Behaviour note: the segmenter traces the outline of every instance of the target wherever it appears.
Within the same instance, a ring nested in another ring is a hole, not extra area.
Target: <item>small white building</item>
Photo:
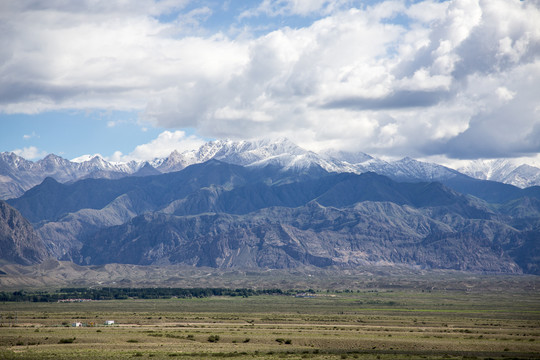
[[[82,322],[76,322],[71,324],[73,325],[71,326],[76,327],[82,327]]]
[[[107,320],[106,322],[105,320],[105,325],[114,325],[115,323],[115,321],[113,320]]]

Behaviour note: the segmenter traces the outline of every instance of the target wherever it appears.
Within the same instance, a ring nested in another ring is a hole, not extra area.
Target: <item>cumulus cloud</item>
[[[142,123],[167,128],[192,128],[207,137],[250,138],[262,136],[286,136],[314,150],[329,146],[360,150],[377,155],[404,156],[444,156],[462,158],[527,155],[539,153],[540,118],[537,98],[540,91],[540,8],[538,1],[498,0],[405,1],[395,0],[364,2],[337,0],[266,0],[238,15],[236,27],[242,27],[242,18],[304,16],[315,18],[308,26],[294,28],[285,26],[270,32],[252,32],[248,26],[238,36],[200,31],[216,8],[187,9],[188,1],[163,1],[145,0],[128,5],[123,1],[95,1],[67,2],[54,0],[44,5],[14,1],[3,2],[0,9],[3,30],[0,36],[0,111],[34,113],[58,109],[102,109],[139,110]],[[151,147],[162,148],[157,143],[144,145],[128,156],[147,158]],[[174,21],[160,22],[160,16],[175,12]],[[171,133],[156,141],[165,144]]]
[[[175,150],[179,152],[196,149],[203,145],[205,141],[194,135],[188,135],[183,131],[164,131],[155,139],[148,143],[137,146],[130,154],[125,155],[118,151],[107,159],[111,161],[124,162],[132,160],[146,161],[158,158],[163,158],[168,156]]]
[[[124,1],[68,2],[60,1],[23,7],[16,1],[4,3],[0,18],[3,24],[0,55],[2,83],[0,87],[0,111],[11,113],[37,113],[49,110],[76,108],[81,109],[101,109],[132,110],[143,109],[149,102],[158,101],[169,92],[179,86],[187,86],[203,81],[213,82],[222,80],[223,74],[231,73],[242,61],[235,43],[217,34],[206,38],[190,37],[178,37],[177,26],[185,26],[185,20],[205,12],[185,13],[180,22],[162,23],[155,16],[182,6],[188,1],[155,1],[147,0],[131,4]]]
[[[518,67],[506,73],[504,77],[495,78],[491,77],[485,78],[479,75],[471,76],[470,80],[475,83],[466,91],[467,97],[472,98],[470,106],[476,105],[478,111],[470,117],[468,127],[462,132],[440,145],[439,153],[445,152],[452,157],[461,158],[476,158],[505,157],[508,153],[517,156],[540,153],[540,121],[538,105],[538,92],[534,91],[540,79],[540,60],[535,63]],[[509,91],[510,86],[515,91]]]
[[[16,149],[11,152],[15,153],[15,154],[28,160],[33,160],[42,158],[46,156],[48,154],[44,151],[40,150],[36,147],[35,146],[31,146],[29,147],[25,147],[22,149]]]

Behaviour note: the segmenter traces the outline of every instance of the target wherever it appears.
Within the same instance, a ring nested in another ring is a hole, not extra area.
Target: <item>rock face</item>
[[[271,163],[263,167],[244,167],[210,159],[206,163],[191,165],[181,171],[152,176],[128,177],[116,180],[88,179],[62,185],[51,178],[9,203],[30,220],[54,257],[84,265],[116,263],[146,265],[177,264],[223,268],[239,267],[288,268],[305,266],[353,268],[378,264],[430,268],[519,273],[539,273],[540,196],[538,188],[520,189],[509,185],[454,177],[454,187],[464,189],[459,192],[438,182],[399,182],[378,174],[329,173],[317,166],[284,169]]]
[[[89,263],[180,264],[225,268],[236,267],[292,268],[304,265],[322,267],[333,266],[351,268],[358,266],[384,264],[406,264],[427,268],[437,268],[476,271],[521,272],[520,266],[508,255],[499,255],[509,238],[518,236],[516,231],[503,226],[494,227],[488,220],[460,220],[453,227],[429,217],[422,212],[408,207],[385,202],[364,202],[348,208],[340,209],[322,206],[315,201],[296,208],[270,208],[243,215],[217,214],[204,214],[193,216],[175,216],[162,214],[142,215],[123,225],[102,230],[89,238],[81,250],[82,259]]]
[[[42,240],[38,236],[29,222],[21,216],[19,212],[5,202],[0,200],[0,259],[5,262],[16,263],[26,265],[41,262],[47,257],[47,251]]]

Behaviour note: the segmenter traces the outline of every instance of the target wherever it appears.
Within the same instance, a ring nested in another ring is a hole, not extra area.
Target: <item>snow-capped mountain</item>
[[[303,168],[324,162],[318,155],[310,151],[305,150],[301,148],[287,139],[282,138],[280,139],[267,139],[255,141],[241,141],[219,140],[206,143],[197,150],[187,151],[181,154],[175,151],[156,168],[163,172],[167,172],[181,169],[192,164],[205,162],[211,159],[219,160],[227,163],[244,166],[258,166],[275,165],[285,169],[296,168]]]
[[[383,164],[376,164],[372,165],[370,170],[380,174],[385,175],[398,180],[409,181],[442,181],[462,175],[457,171],[441,165],[425,162],[418,161],[408,157],[407,157],[400,160]]]
[[[467,165],[457,168],[458,171],[474,178],[485,180],[490,180],[510,184],[522,188],[538,185],[540,185],[540,166],[533,166],[528,164],[524,164],[518,160],[510,159],[492,159],[490,160],[476,160],[470,161]]]
[[[52,154],[36,162],[29,161],[12,153],[0,153],[0,199],[18,197],[32,187],[39,184],[47,177],[51,177],[60,182],[69,182],[87,178],[106,178],[113,179],[128,176],[145,176],[182,170],[188,166],[214,159],[236,165],[255,167],[273,166],[286,171],[290,170],[304,172],[314,168],[321,168],[329,172],[347,172],[359,174],[367,172],[374,172],[399,181],[444,181],[465,174],[475,178],[502,182],[521,187],[526,187],[540,184],[540,168],[507,160],[493,160],[475,161],[457,171],[441,165],[419,161],[409,158],[390,162],[375,158],[362,152],[349,152],[328,150],[319,154],[302,148],[285,138],[248,141],[217,140],[206,143],[198,149],[183,152],[173,151],[167,158],[158,158],[148,162],[131,161],[126,163],[110,162],[99,155],[80,157],[71,161]]]
[[[109,171],[129,174],[137,171],[144,166],[144,162],[133,161],[127,162],[110,162],[106,160],[100,155],[86,155],[81,157],[74,159],[68,162],[79,164],[79,165],[74,167],[78,169],[78,170],[86,172],[91,173],[95,171]]]
[[[52,177],[61,182],[68,182],[86,178],[118,178],[132,174],[144,166],[144,163],[135,162],[125,163],[112,163],[107,161],[100,156],[93,156],[78,162],[68,160],[53,154],[49,154],[44,158],[36,162],[29,161],[11,152],[0,153],[0,198],[5,199],[19,196],[32,187],[39,184],[47,177]]]
[[[162,172],[168,172],[182,169],[190,165],[214,159],[237,165],[252,167],[261,167],[272,165],[287,170],[304,170],[317,166],[329,172],[350,172],[359,174],[371,171],[397,179],[411,181],[433,181],[445,179],[455,176],[458,172],[440,165],[421,162],[408,158],[393,162],[387,162],[360,152],[356,153],[330,150],[320,154],[303,149],[286,138],[268,139],[254,141],[241,141],[219,140],[206,143],[199,149],[182,153],[174,152],[166,159],[154,161],[156,168]]]

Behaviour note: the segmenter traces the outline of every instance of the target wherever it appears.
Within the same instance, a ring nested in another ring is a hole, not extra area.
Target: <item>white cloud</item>
[[[507,101],[511,100],[515,97],[516,93],[511,91],[505,87],[503,86],[496,88],[496,93],[499,99],[502,100]]]
[[[39,134],[38,136],[35,132],[30,133],[32,134],[27,134],[23,135],[23,138],[24,140],[28,140],[34,138],[39,138]]]
[[[540,80],[540,58],[533,63],[519,66],[497,76],[485,77],[479,74],[469,76],[469,81],[473,84],[462,95],[467,99],[469,108],[475,107],[476,111],[470,115],[468,127],[462,132],[453,137],[443,144],[439,152],[458,158],[473,158],[510,157],[520,157],[526,155],[533,155],[540,152],[540,119],[536,111],[538,95],[537,87]]]
[[[540,152],[540,143],[534,139],[540,132],[536,94],[540,93],[540,9],[538,2],[506,0],[401,1],[378,1],[367,7],[360,2],[340,0],[265,0],[242,16],[309,16],[319,18],[308,26],[295,28],[284,26],[270,33],[250,32],[249,27],[236,38],[200,30],[216,9],[204,8],[186,10],[187,1],[162,1],[144,0],[131,4],[124,1],[68,2],[53,0],[40,8],[23,5],[17,1],[2,2],[0,16],[5,29],[0,36],[0,111],[34,113],[58,109],[100,109],[139,110],[143,126],[154,125],[165,128],[195,128],[200,135],[211,137],[248,138],[262,136],[286,136],[314,150],[332,144],[380,155],[473,157],[514,156]],[[156,156],[167,141],[165,135],[129,154],[116,157],[148,158]],[[158,16],[179,11],[171,23],[159,22]]]
[[[425,68],[421,68],[414,73],[412,77],[407,77],[400,79],[397,85],[401,89],[415,91],[426,91],[445,90],[449,90],[452,80],[451,76],[447,75],[431,75],[429,71]]]
[[[406,10],[406,14],[411,18],[424,23],[429,23],[440,20],[445,17],[445,14],[451,2],[447,1],[441,2],[431,0],[427,0],[413,4]]]
[[[38,148],[34,146],[29,146],[31,147],[25,147],[22,149],[16,149],[11,152],[15,153],[17,155],[22,157],[28,160],[32,160],[39,159],[44,157],[48,154],[47,153],[38,149]]]
[[[183,131],[163,131],[157,138],[146,144],[139,145],[129,154],[125,155],[118,151],[106,159],[117,162],[124,162],[132,160],[141,160],[146,161],[154,159],[167,157],[172,152],[176,150],[180,152],[196,149],[203,145],[205,141],[193,135],[188,135]]]
[[[24,12],[3,13],[0,18],[7,30],[0,40],[4,50],[0,50],[1,73],[3,80],[0,89],[0,111],[9,112],[37,113],[49,110],[74,108],[83,109],[98,109],[135,110],[144,108],[146,104],[178,87],[182,88],[203,81],[213,82],[226,80],[242,62],[242,47],[218,34],[207,38],[193,37],[177,37],[177,26],[185,26],[186,16],[192,18],[201,15],[201,11],[185,15],[179,23],[162,23],[145,13],[157,14],[186,2],[156,1],[147,0],[132,9],[123,5],[124,1],[99,2],[93,6],[87,1],[75,9],[53,4],[42,9],[31,8]]]

